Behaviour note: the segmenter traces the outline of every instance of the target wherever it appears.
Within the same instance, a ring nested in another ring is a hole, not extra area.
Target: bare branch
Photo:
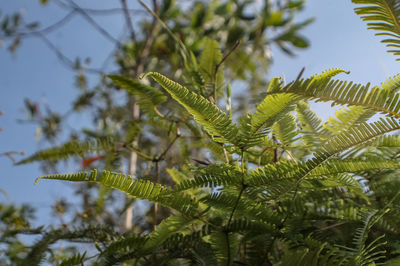
[[[116,39],[102,27],[83,9],[77,4],[71,0],[67,0],[70,4],[71,5],[67,5],[63,2],[59,0],[54,1],[59,4],[62,7],[68,9],[72,9],[76,11],[82,15],[94,28],[106,38],[112,42],[116,43],[119,45],[121,45],[120,41]]]
[[[99,16],[108,15],[114,15],[119,14],[125,12],[125,9],[123,8],[119,8],[101,9],[96,9],[84,8],[80,8],[88,14],[95,15],[101,15]],[[148,13],[143,10],[137,9],[127,9],[128,12],[134,14],[139,14],[148,15]]]
[[[19,32],[18,35],[22,37],[26,37],[30,35],[34,35],[39,33],[43,34],[47,34],[55,30],[64,25],[69,21],[76,15],[76,11],[71,11],[64,17],[58,21],[51,25],[47,27],[40,30],[27,32]]]
[[[4,156],[8,157],[15,165],[17,162],[17,161],[14,157],[13,155],[23,155],[27,154],[25,152],[13,151],[7,151],[9,152],[0,153],[0,156]]]
[[[128,10],[128,6],[126,0],[121,0],[121,3],[123,7],[125,19],[126,20],[126,24],[128,28],[130,33],[130,37],[133,42],[136,40],[136,36],[134,30],[131,17],[130,18],[130,14]]]
[[[36,33],[33,35],[35,35],[44,41],[44,42],[56,55],[61,62],[68,67],[72,69],[75,69],[74,62],[60,51],[46,36],[40,33]],[[85,68],[85,71],[98,74],[102,74],[104,73],[100,70],[89,68]]]

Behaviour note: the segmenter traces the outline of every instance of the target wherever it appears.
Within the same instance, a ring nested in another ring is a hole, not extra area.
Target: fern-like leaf
[[[256,108],[256,113],[242,118],[241,123],[241,128],[243,143],[240,145],[247,148],[260,144],[270,131],[270,127],[276,122],[285,114],[292,111],[294,102],[299,98],[294,95],[286,94],[279,95],[267,95],[261,103]],[[276,90],[282,86],[280,79],[276,78],[271,80],[268,90],[268,92]]]
[[[313,79],[318,81],[320,80],[324,80],[329,79],[341,73],[351,74],[350,73],[350,72],[340,68],[334,68],[323,71],[321,74],[316,74],[312,77]]]
[[[225,143],[238,144],[238,129],[227,115],[214,104],[200,95],[190,91],[186,88],[160,74],[155,72],[150,72],[145,75],[150,76],[166,90],[177,101],[190,113],[199,124],[203,126],[206,131],[212,136],[215,141]]]
[[[107,137],[105,138],[99,138],[99,139],[82,142],[74,141],[68,142],[61,146],[42,150],[37,152],[30,156],[22,160],[17,163],[18,165],[25,164],[37,161],[54,160],[56,161],[68,159],[70,157],[75,156],[84,157],[86,153],[92,153],[109,152],[115,150],[116,146],[113,138]]]
[[[392,53],[396,56],[400,56],[400,1],[396,0],[352,0],[353,3],[364,6],[355,8],[355,12],[360,16],[362,20],[367,21],[368,28],[379,32],[375,34],[379,36],[384,36],[389,37],[381,41],[389,48],[388,52]],[[395,60],[400,60],[399,58]]]
[[[72,257],[65,259],[58,265],[60,266],[70,266],[83,265],[83,264],[86,259],[86,252],[85,252],[82,254],[78,253],[73,255]]]
[[[292,114],[285,114],[279,121],[275,122],[271,129],[272,129],[273,134],[284,148],[289,146],[295,141],[298,134],[297,129],[297,124],[295,118]]]
[[[378,87],[370,88],[370,84],[362,85],[351,82],[327,79],[317,80],[312,77],[310,78],[301,80],[297,80],[284,87],[276,87],[270,91],[271,94],[282,93],[288,93],[319,101],[333,101],[333,104],[348,105],[360,106],[389,116],[400,118],[400,94],[389,90]]]
[[[363,123],[359,126],[348,131],[331,138],[314,153],[314,158],[302,163],[284,162],[273,165],[268,165],[250,172],[248,182],[252,186],[256,187],[264,185],[269,185],[269,191],[274,195],[280,197],[293,190],[299,185],[302,180],[310,176],[317,168],[322,166],[333,156],[349,149],[363,144],[387,133],[400,129],[400,123],[391,117],[386,119],[382,119],[371,124]]]
[[[183,180],[178,184],[174,187],[174,191],[180,191],[200,187],[210,187],[212,188],[220,186],[233,185],[241,185],[241,180],[242,174],[238,168],[234,166],[225,164],[214,164],[207,167],[197,170],[194,179]]]
[[[352,106],[348,108],[345,107],[335,112],[335,116],[329,117],[327,121],[323,124],[323,128],[333,135],[336,135],[342,132],[344,132],[351,128],[355,127],[359,124],[365,122],[375,114],[375,112],[371,110],[364,108],[360,106]]]
[[[197,211],[198,207],[198,203],[194,201],[194,199],[189,196],[171,191],[170,189],[159,184],[155,184],[147,180],[134,179],[134,178],[122,174],[112,173],[108,171],[103,171],[101,175],[98,178],[96,169],[91,171],[90,175],[86,172],[80,172],[73,174],[64,174],[48,175],[37,178],[36,183],[41,179],[46,179],[70,181],[81,182],[83,181],[88,182],[95,182],[121,191],[133,197],[150,201],[179,211],[184,214],[190,215]]]
[[[331,159],[325,164],[313,170],[310,176],[318,176],[331,175],[341,173],[355,173],[363,171],[367,171],[385,169],[400,169],[400,163],[396,160],[388,160],[380,158],[369,158],[362,160],[349,158],[347,159]]]
[[[195,226],[194,219],[186,216],[178,215],[173,215],[162,221],[156,228],[156,229],[147,236],[147,240],[142,249],[145,250],[150,250],[155,248],[160,245],[170,237],[174,234],[179,233],[183,233],[187,230],[187,226],[191,225]]]
[[[109,75],[108,77],[112,79],[114,83],[123,88],[130,94],[138,97],[137,102],[141,109],[149,113],[153,113],[156,111],[156,107],[166,101],[167,97],[159,90],[153,87],[145,85],[139,81],[122,76],[118,75]]]
[[[221,62],[223,56],[220,49],[218,42],[214,40],[208,39],[210,38],[205,38],[204,42],[205,47],[201,55],[200,59],[199,68],[200,72],[204,78],[205,86],[212,90],[207,93],[212,94],[215,89],[215,92],[220,92],[223,87],[224,83],[224,74],[222,69],[217,69],[217,65]]]

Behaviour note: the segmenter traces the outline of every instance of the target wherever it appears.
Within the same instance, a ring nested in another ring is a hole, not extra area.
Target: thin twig
[[[33,35],[35,35],[41,39],[56,55],[62,63],[72,69],[75,69],[75,65],[73,61],[62,53],[46,36],[40,33],[36,33]],[[99,74],[104,74],[101,70],[90,68],[86,68],[84,69],[87,73],[88,72]]]
[[[47,34],[57,29],[62,26],[63,26],[69,21],[76,15],[76,11],[74,10],[70,12],[67,15],[61,19],[53,24],[42,29],[36,31],[24,32],[18,32],[17,34],[20,36],[27,37],[30,35],[34,35],[38,33],[45,34]]]
[[[0,193],[1,193],[6,197],[8,201],[11,201],[11,197],[9,195],[5,190],[0,188]]]
[[[319,230],[321,231],[331,229],[337,227],[346,223],[347,222],[341,222],[334,224],[324,227],[320,229]]]
[[[136,37],[132,22],[128,8],[128,6],[126,0],[121,0],[121,5],[122,3],[125,18],[128,29],[129,29],[131,41],[135,42],[136,38]]]
[[[84,8],[80,8],[84,11],[89,14],[94,15],[101,15],[99,16],[108,15],[112,15],[119,14],[125,12],[124,8],[118,8],[100,9],[96,9]],[[144,11],[139,9],[127,9],[128,12],[137,15],[135,14],[143,13],[143,15],[147,14],[148,13]]]
[[[234,214],[234,212],[235,212],[237,208],[242,195],[245,188],[245,186],[243,185],[240,191],[237,199],[230,215],[227,226],[228,228],[233,218]]]
[[[175,137],[169,144],[167,147],[161,154],[157,159],[157,161],[160,161],[164,159],[164,157],[173,145],[175,142],[180,136],[180,133],[178,128],[178,131]]]
[[[295,82],[300,80],[305,70],[305,67],[303,67],[299,73],[295,81]]]
[[[153,229],[155,230],[157,226],[158,214],[158,204],[156,201],[154,204],[153,223]],[[155,162],[156,174],[156,178],[155,183],[158,184],[160,183],[160,176],[159,161],[157,161]]]
[[[63,3],[64,2],[58,1],[57,1],[60,5],[64,7],[71,8],[74,10],[75,10],[81,14],[92,26],[106,38],[112,42],[116,43],[120,45],[121,45],[120,41],[116,39],[102,27],[95,21],[93,19],[88,13],[72,0],[68,0],[71,6],[68,6]]]
[[[136,148],[132,146],[128,145],[125,146],[125,147],[132,152],[136,153],[137,154],[143,158],[149,160],[153,160],[153,158],[152,157],[141,152]]]
[[[150,30],[146,33],[145,43],[141,53],[140,54],[137,61],[138,65],[136,69],[136,75],[140,74],[144,72],[144,65],[143,60],[148,57],[149,54],[154,41],[154,33],[156,28],[157,22],[157,16],[158,8],[157,1],[153,0],[153,7],[154,11],[149,8],[148,6],[145,6],[146,10],[148,7],[150,11],[149,12],[153,15],[153,19]]]
[[[215,66],[215,72],[216,74],[219,68],[224,62],[232,53],[233,52],[237,49],[241,42],[239,39],[234,45],[228,52],[228,53],[224,55],[220,62]]]
[[[14,157],[13,155],[23,155],[27,154],[25,152],[13,151],[10,151],[6,152],[0,153],[0,156],[4,156],[8,157],[15,165],[17,162],[17,161]]]
[[[141,5],[152,15],[167,32],[181,48],[183,52],[182,56],[186,57],[184,59],[185,63],[186,61],[189,57],[189,53],[186,46],[185,45],[182,41],[182,40],[177,37],[169,28],[161,18],[145,3],[141,0],[138,0]],[[153,3],[157,2],[154,0]]]
[[[239,39],[234,45],[228,52],[228,53],[224,55],[220,62],[217,65],[216,63],[214,74],[214,78],[213,82],[214,86],[214,92],[213,94],[215,102],[217,102],[216,91],[216,84],[218,71],[220,67],[224,62],[232,53],[232,52],[238,48],[241,43]]]

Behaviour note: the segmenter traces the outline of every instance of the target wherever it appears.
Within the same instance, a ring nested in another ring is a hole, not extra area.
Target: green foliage
[[[203,126],[206,131],[212,136],[215,141],[223,143],[229,143],[236,144],[238,140],[237,138],[238,130],[236,126],[232,124],[232,122],[230,118],[214,104],[209,101],[202,96],[191,91],[177,83],[172,81],[158,73],[150,73],[146,74],[150,76],[155,80],[177,101],[185,107],[189,113],[193,115],[197,123]]]
[[[155,184],[148,180],[142,180],[128,176],[107,171],[103,171],[98,177],[97,170],[93,169],[89,175],[87,172],[80,172],[73,174],[67,174],[49,175],[40,177],[34,182],[36,183],[42,179],[50,179],[79,182],[83,181],[99,183],[108,187],[120,190],[130,196],[136,198],[143,199],[163,205],[177,210],[184,214],[191,214],[197,211],[197,204],[191,197],[178,193],[173,193],[172,190],[159,184]]]
[[[99,176],[96,171],[40,176],[36,181],[43,179],[79,182],[87,185],[84,189],[90,190],[94,184],[122,191],[128,198],[126,206],[136,199],[142,208],[149,207],[145,218],[151,221],[125,231],[114,224],[112,230],[91,227],[32,231],[28,222],[15,226],[18,219],[11,219],[17,210],[3,211],[8,224],[2,242],[8,241],[23,232],[39,232],[43,234],[30,248],[14,240],[20,251],[19,261],[39,263],[52,253],[51,245],[60,240],[76,241],[85,240],[97,249],[90,258],[73,251],[62,257],[64,265],[88,261],[108,265],[123,263],[139,265],[222,265],[252,264],[261,265],[370,265],[384,263],[396,263],[399,257],[400,217],[399,182],[400,156],[400,111],[400,76],[396,76],[376,87],[333,79],[337,74],[350,73],[342,69],[331,69],[304,79],[299,78],[285,85],[280,78],[271,78],[264,99],[248,112],[233,111],[228,103],[224,110],[219,99],[225,97],[231,99],[230,85],[226,86],[223,75],[232,75],[236,69],[232,63],[244,54],[234,42],[245,37],[257,43],[262,37],[256,33],[267,27],[285,25],[284,10],[301,8],[303,1],[290,1],[281,9],[275,10],[267,4],[263,8],[257,30],[246,36],[245,22],[256,19],[246,13],[247,2],[235,1],[236,20],[226,32],[226,41],[224,45],[210,38],[190,39],[191,34],[205,33],[208,19],[213,16],[233,14],[233,2],[195,2],[189,21],[193,31],[186,39],[179,39],[175,34],[176,26],[159,20],[174,9],[174,1],[165,1],[159,15],[153,14],[174,45],[161,47],[176,52],[171,60],[180,61],[186,69],[164,76],[155,70],[144,75],[152,78],[147,85],[122,75],[110,75],[113,82],[135,96],[139,105],[145,114],[124,125],[128,129],[122,134],[115,129],[115,141],[83,143],[73,142],[34,154],[20,163],[42,160],[57,160],[93,152],[126,156],[128,151],[139,156],[136,173],[129,175],[117,173],[122,168],[112,161],[103,165],[105,169]],[[395,22],[384,13],[399,6],[398,1],[354,1],[354,3],[374,6],[355,10],[365,19],[383,21],[386,25],[369,24],[381,30]],[[324,122],[310,109],[309,100],[327,101],[344,106]],[[273,39],[286,50],[285,40],[300,48],[308,44],[295,31],[309,22],[305,21],[288,29]],[[234,79],[246,79],[246,75],[233,74]],[[165,68],[174,69],[180,64],[172,63]],[[124,206],[118,213],[117,220],[128,207]],[[8,245],[7,255],[17,248]],[[110,195],[99,190],[99,197]],[[101,206],[105,206],[105,200],[99,200]],[[159,50],[162,44],[155,40]],[[250,63],[244,72],[253,67]],[[168,101],[167,94],[175,101]],[[126,76],[134,76],[128,70]],[[378,11],[383,15],[375,16]]]
[[[355,12],[363,19],[361,20],[367,21],[368,28],[379,32],[375,35],[389,37],[381,41],[389,48],[388,52],[392,53],[397,56],[400,55],[400,8],[399,4],[397,0],[352,0],[353,3],[364,6],[355,8]],[[396,60],[400,60],[398,57]]]
[[[149,73],[166,91],[184,107],[205,130],[213,141],[231,144],[224,148],[226,163],[213,163],[203,167],[190,167],[189,171],[168,170],[176,184],[171,188],[145,180],[105,171],[98,178],[95,169],[90,175],[86,173],[42,176],[38,179],[49,179],[94,182],[120,190],[135,198],[148,200],[179,212],[162,221],[156,228],[144,238],[133,236],[113,243],[99,254],[99,258],[105,257],[109,264],[130,260],[141,262],[143,258],[151,259],[155,264],[158,260],[156,253],[166,252],[163,260],[172,262],[178,259],[199,261],[199,252],[203,252],[205,261],[222,265],[232,265],[236,260],[241,262],[263,260],[280,265],[324,265],[331,263],[339,265],[366,265],[386,259],[385,253],[389,243],[382,240],[384,234],[398,235],[397,227],[390,220],[395,218],[388,213],[398,194],[391,196],[383,209],[378,207],[378,195],[370,192],[375,186],[374,173],[389,174],[400,167],[397,157],[384,157],[373,155],[367,147],[397,146],[398,136],[384,136],[400,129],[400,123],[393,117],[381,118],[374,122],[367,122],[375,113],[369,108],[355,104],[338,112],[323,125],[302,98],[324,98],[314,90],[310,96],[300,88],[325,85],[329,89],[335,91],[336,87],[329,86],[330,78],[343,70],[331,70],[302,81],[296,89],[286,87],[282,87],[279,80],[273,80],[268,90],[269,94],[257,108],[256,113],[244,115],[239,126],[235,125],[216,105],[195,93],[157,73]],[[258,168],[247,158],[265,143],[275,143],[271,144],[276,154],[274,160]],[[250,252],[245,251],[245,247],[258,243],[263,238],[265,249],[251,248]],[[249,141],[257,132],[262,132],[257,138],[263,141]],[[348,103],[345,96],[337,96],[332,98]],[[306,143],[308,149],[300,149],[302,141]],[[186,246],[179,243],[190,239]],[[294,107],[299,115],[294,115]],[[237,219],[243,215],[247,219]],[[116,250],[113,254],[107,249]],[[343,152],[348,152],[345,158]]]
[[[75,140],[66,143],[61,146],[42,150],[37,152],[30,156],[16,163],[19,164],[24,164],[31,163],[36,161],[40,161],[51,160],[55,161],[68,159],[70,157],[75,156],[79,156],[83,158],[87,153],[92,153],[111,152],[116,150],[116,145],[113,139],[109,137],[107,138],[99,138],[91,141],[79,142]]]
[[[153,87],[147,86],[140,82],[136,80],[127,78],[123,76],[112,75],[107,76],[112,79],[117,85],[123,88],[130,94],[136,96],[137,103],[141,108],[143,110],[147,112],[152,112],[156,111],[157,106],[161,104],[166,101],[166,96],[161,92]]]

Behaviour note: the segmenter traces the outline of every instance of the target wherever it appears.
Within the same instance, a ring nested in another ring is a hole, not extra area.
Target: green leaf
[[[241,128],[243,142],[241,145],[247,148],[253,146],[260,144],[270,131],[271,126],[286,114],[293,110],[293,104],[300,98],[295,95],[289,94],[280,94],[278,95],[267,95],[261,103],[256,108],[256,113],[242,119],[241,124]],[[280,79],[276,78],[271,80],[268,91],[273,91],[275,87],[281,87]]]
[[[214,140],[218,142],[236,144],[239,142],[238,133],[238,129],[236,125],[234,125],[228,115],[221,110],[214,104],[200,95],[191,91],[177,83],[156,72],[150,72],[145,75],[150,76],[157,82],[177,101],[193,116],[197,123],[203,126],[206,131],[211,135]]]
[[[165,102],[167,98],[161,91],[153,87],[145,85],[139,81],[122,76],[118,75],[109,75],[108,77],[113,80],[114,83],[123,88],[130,94],[138,97],[137,102],[141,109],[149,113],[154,114],[157,106]]]
[[[224,81],[223,69],[221,67],[218,69],[218,73],[216,73],[216,67],[221,61],[223,56],[220,49],[218,42],[214,40],[208,39],[210,38],[205,38],[204,43],[204,49],[201,55],[200,60],[199,68],[201,73],[204,78],[205,86],[211,88],[211,94],[215,90],[220,91],[223,89]]]
[[[42,176],[36,179],[35,184],[42,179],[58,180],[78,182],[95,182],[121,191],[132,197],[147,200],[176,210],[184,214],[189,215],[197,211],[198,207],[198,203],[194,201],[191,197],[180,193],[174,192],[169,188],[149,181],[136,178],[122,174],[114,173],[107,171],[103,171],[99,177],[97,175],[97,170],[93,169],[90,175],[86,172],[80,172],[73,174],[61,174]]]
[[[104,137],[92,140],[80,142],[74,140],[57,147],[57,146],[39,151],[24,159],[16,163],[18,165],[30,163],[37,161],[54,160],[54,161],[63,160],[67,159],[74,156],[78,156],[83,158],[87,153],[92,153],[109,152],[115,150],[116,148],[114,139],[109,137]]]
[[[362,20],[367,22],[368,29],[374,30],[378,32],[375,35],[388,37],[380,41],[390,48],[387,52],[392,53],[396,56],[400,56],[400,6],[398,0],[352,0],[353,4],[363,5],[363,6],[355,8],[355,13],[360,16]],[[399,61],[400,57],[395,60]]]

